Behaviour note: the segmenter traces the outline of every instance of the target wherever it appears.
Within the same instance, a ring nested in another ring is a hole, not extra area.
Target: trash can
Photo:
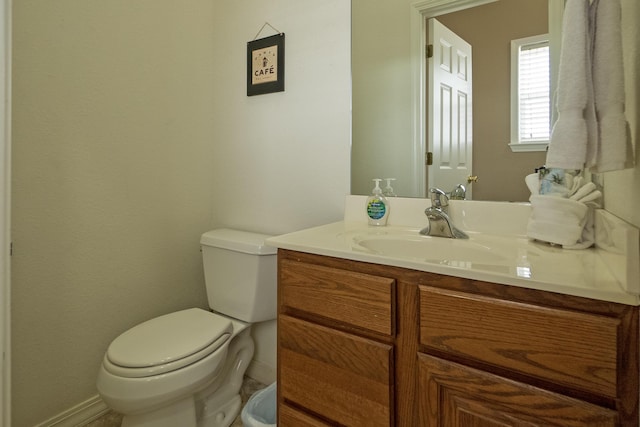
[[[276,391],[276,384],[275,382],[265,388],[254,393],[249,399],[247,403],[242,410],[241,417],[244,427],[276,427],[276,402],[277,398]]]

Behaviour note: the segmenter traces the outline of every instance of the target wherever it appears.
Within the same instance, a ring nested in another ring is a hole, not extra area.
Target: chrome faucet
[[[449,194],[449,198],[452,200],[466,200],[466,189],[463,184],[458,184]]]
[[[453,238],[460,238],[465,239],[469,237],[466,234],[454,226],[448,214],[449,199],[444,191],[437,188],[430,188],[429,192],[431,201],[431,206],[424,210],[429,222],[428,226],[421,230],[419,234],[430,236]]]

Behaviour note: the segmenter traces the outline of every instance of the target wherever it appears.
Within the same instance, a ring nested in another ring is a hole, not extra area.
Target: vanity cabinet
[[[278,406],[279,426],[436,426],[440,427],[551,426],[638,426],[638,308],[630,306],[547,292],[279,249],[278,256]]]
[[[390,426],[394,421],[393,393],[394,389],[394,377],[395,279],[341,269],[326,263],[313,263],[292,255],[279,254],[278,322],[278,391],[280,406],[287,414],[293,411],[306,417],[317,425]],[[279,426],[299,426],[297,418],[286,416],[279,419]]]

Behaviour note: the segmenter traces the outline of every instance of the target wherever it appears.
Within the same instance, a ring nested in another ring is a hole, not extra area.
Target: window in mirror
[[[550,137],[550,86],[549,37],[547,33],[542,35],[512,40],[511,45],[511,142],[510,146],[513,151],[545,151]]]

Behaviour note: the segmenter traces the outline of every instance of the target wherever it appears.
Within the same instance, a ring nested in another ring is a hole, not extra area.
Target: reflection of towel
[[[583,169],[587,158],[588,127],[583,114],[589,102],[590,87],[589,58],[590,45],[589,38],[589,0],[567,0],[564,9],[557,95],[558,118],[553,128],[545,165],[549,168],[572,169]]]
[[[595,172],[603,172],[622,169],[631,165],[633,156],[628,154],[632,151],[630,138],[627,133],[627,123],[624,113],[624,78],[621,29],[621,9],[620,0],[594,0],[591,7],[594,18],[595,30],[593,52],[593,85],[599,128],[599,137],[596,163],[591,170]]]

